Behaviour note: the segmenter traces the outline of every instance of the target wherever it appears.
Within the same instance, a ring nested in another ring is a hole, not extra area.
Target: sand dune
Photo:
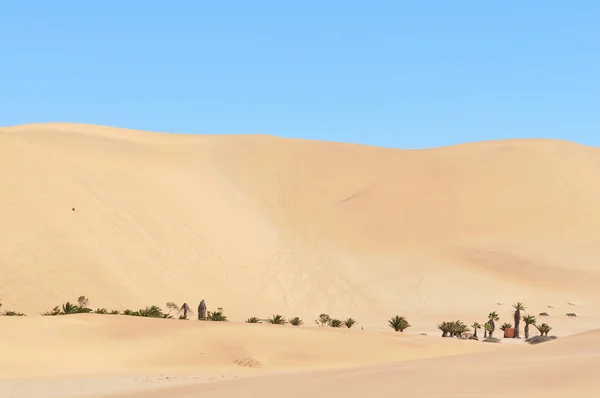
[[[3,277],[0,281],[0,298],[6,307],[33,314],[82,294],[91,298],[91,305],[121,309],[169,301],[197,303],[204,297],[210,308],[223,307],[230,318],[239,320],[276,313],[312,319],[322,312],[359,318],[364,325],[377,326],[394,313],[456,316],[465,311],[484,312],[498,302],[524,301],[536,306],[592,303],[599,295],[595,287],[600,280],[600,270],[595,260],[600,253],[596,231],[600,230],[600,214],[595,210],[600,200],[600,150],[567,142],[534,140],[487,142],[419,151],[405,151],[345,144],[276,138],[267,136],[193,136],[162,134],[74,124],[40,124],[0,129],[0,172],[1,252]],[[590,306],[588,315],[599,314]]]
[[[469,392],[482,397],[512,391],[533,394],[546,390],[559,395],[558,375],[565,364],[579,372],[571,377],[586,388],[596,386],[588,370],[597,364],[597,353],[586,352],[588,345],[597,343],[598,333],[561,337],[600,328],[599,255],[600,149],[553,140],[513,140],[475,143],[417,151],[262,136],[191,136],[62,123],[0,127],[0,300],[4,308],[28,313],[21,319],[0,318],[0,373],[12,387],[22,378],[35,378],[50,397],[45,378],[135,377],[192,374],[204,378],[262,376],[251,380],[181,387],[172,396],[232,396],[248,389],[284,388],[291,397],[330,388],[335,380],[344,381],[344,396],[362,396],[393,388],[400,374],[414,396],[446,396]],[[483,321],[489,311],[498,311],[502,322],[510,320],[515,301],[525,301],[529,313],[550,312],[547,321],[561,339],[538,348],[517,344],[490,345],[439,339],[436,324],[444,320]],[[195,306],[205,298],[210,310],[223,307],[232,323],[221,325],[203,323],[89,315],[48,318],[36,315],[81,294],[91,298],[90,306],[124,310],[173,301]],[[352,316],[361,323],[355,330],[312,329],[314,319],[323,311],[340,318]],[[264,318],[276,313],[304,318],[306,325],[300,328],[242,324],[250,315]],[[385,320],[396,314],[407,316],[413,326],[403,336],[390,332]],[[496,391],[489,390],[495,376],[504,381]],[[66,396],[65,388],[54,386],[55,396]],[[444,383],[431,383],[433,375],[443,374]],[[566,318],[566,312],[577,312],[578,318]],[[465,377],[470,380],[468,389],[460,384]],[[549,383],[541,383],[543,375],[551,375]],[[22,388],[38,388],[31,380]],[[295,375],[271,375],[292,370]]]
[[[113,398],[156,398],[166,396],[180,398],[205,397],[215,398],[236,396],[279,397],[285,390],[285,396],[296,398],[311,396],[325,396],[332,393],[346,397],[385,396],[393,394],[414,397],[502,397],[508,395],[516,397],[596,397],[600,386],[595,370],[600,364],[600,332],[595,332],[562,341],[558,341],[535,347],[519,347],[501,352],[468,354],[457,357],[449,357],[408,361],[400,364],[366,367],[349,370],[336,370],[229,381],[173,388],[167,390],[117,395]]]

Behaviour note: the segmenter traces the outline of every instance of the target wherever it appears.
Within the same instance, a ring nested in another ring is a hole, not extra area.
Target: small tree
[[[393,331],[399,332],[397,331],[403,332],[403,331],[411,326],[407,320],[403,317],[397,315],[389,320],[388,323],[389,326],[395,330]]]
[[[314,322],[320,327],[324,327],[329,325],[331,319],[329,315],[327,314],[320,314],[319,318]]]
[[[498,321],[499,321],[499,317],[495,311],[494,312],[490,312],[488,316],[488,320],[487,324],[491,325],[490,326],[490,328],[486,330],[488,330],[489,337],[493,337],[493,334],[495,330],[495,322]]]
[[[489,337],[492,337],[492,325],[488,322],[487,321],[484,325],[484,338],[487,338],[489,334]]]
[[[80,296],[78,299],[78,303],[79,307],[83,307],[81,308],[87,307],[89,303],[89,299],[84,296]]]
[[[479,328],[480,330],[482,326],[477,322],[474,322],[471,327],[473,328],[474,333],[474,337],[477,338],[477,331]]]
[[[514,315],[514,321],[515,327],[514,338],[520,338],[520,334],[519,330],[521,317],[521,311],[527,310],[526,309],[525,305],[521,302],[516,303],[512,306],[515,310]]]
[[[535,316],[529,315],[524,315],[522,318],[525,324],[524,331],[525,339],[529,339],[529,333],[530,325],[535,325],[537,321]]]

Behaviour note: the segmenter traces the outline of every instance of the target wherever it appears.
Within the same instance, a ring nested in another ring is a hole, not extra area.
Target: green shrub
[[[152,306],[141,309],[134,311],[127,309],[123,311],[123,315],[155,318],[172,319],[171,315],[163,313],[162,309],[156,305],[152,305]]]
[[[505,323],[500,326],[500,330],[504,332],[505,331],[507,330],[505,329],[509,329],[513,327],[514,326],[510,323]]]
[[[213,312],[209,311],[208,310],[206,320],[213,321],[220,321],[224,322],[228,321],[226,316],[220,311]]]
[[[90,313],[94,311],[91,308],[72,304],[70,302],[66,302],[60,306],[55,306],[52,310],[44,312],[40,315],[47,316],[68,315],[73,314]],[[84,302],[86,300],[80,300]],[[81,295],[80,299],[83,297]]]
[[[293,317],[295,318],[290,319],[289,323],[294,326],[299,326],[303,325],[303,321],[298,317]]]
[[[463,322],[459,320],[454,321],[447,321],[443,322],[437,326],[440,331],[442,331],[442,337],[458,337],[469,331],[469,327]]]
[[[342,320],[336,319],[330,319],[329,323],[329,327],[338,328],[340,328],[344,326],[344,322]]]
[[[352,318],[347,318],[344,322],[345,327],[349,329],[358,322]]]
[[[399,331],[402,332],[406,329],[411,326],[407,320],[403,317],[399,316],[395,316],[388,321],[388,325],[392,328],[397,332]]]
[[[25,314],[23,313],[12,311],[5,311],[0,313],[0,316],[25,316]]]
[[[279,315],[273,315],[272,318],[267,319],[267,322],[271,324],[284,325],[288,323],[288,322],[283,316]]]
[[[108,310],[105,308],[99,308],[94,311],[95,314],[108,314]]]
[[[256,317],[253,317],[249,318],[244,322],[249,323],[261,323],[260,319],[259,319]]]

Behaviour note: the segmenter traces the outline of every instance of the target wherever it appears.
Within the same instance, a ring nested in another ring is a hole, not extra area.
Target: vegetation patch
[[[397,332],[402,332],[411,326],[407,320],[403,317],[398,315],[388,320],[388,325]]]

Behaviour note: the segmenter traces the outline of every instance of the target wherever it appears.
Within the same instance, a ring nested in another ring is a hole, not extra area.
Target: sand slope
[[[409,151],[262,136],[187,136],[83,125],[54,123],[0,128],[0,300],[4,309],[26,312],[28,317],[0,317],[0,395],[12,398],[121,397],[177,397],[282,396],[295,397],[341,395],[348,397],[391,395],[399,389],[413,397],[596,396],[600,386],[594,370],[600,365],[600,291],[600,239],[600,150],[563,141],[519,140],[478,143],[418,151]],[[497,345],[440,338],[435,325],[444,320],[484,321],[488,311],[498,311],[503,322],[512,320],[511,303],[524,300],[530,313],[549,312],[548,322],[560,340],[533,347],[512,339]],[[231,323],[150,319],[104,315],[36,316],[41,312],[80,295],[89,296],[91,306],[123,310],[174,301],[195,307],[203,297],[211,310],[223,307]],[[351,330],[316,329],[312,321],[323,311],[337,317],[355,317],[360,323]],[[243,324],[250,315],[264,318],[276,313],[304,318],[304,327]],[[405,334],[392,333],[385,322],[396,313],[407,316],[413,326]],[[565,317],[566,312],[577,312],[578,318]]]
[[[600,388],[600,381],[597,376],[597,368],[600,364],[600,331],[590,333],[536,346],[520,346],[493,353],[478,353],[440,358],[409,361],[400,364],[366,367],[349,370],[336,370],[299,374],[271,376],[262,378],[228,381],[139,393],[114,395],[115,398],[155,398],[167,396],[177,398],[250,396],[268,398],[281,396],[283,391],[288,398],[301,398],[311,396],[328,396],[332,394],[351,398],[394,395],[416,397],[503,397],[508,394],[515,397],[596,397]]]
[[[43,124],[0,128],[0,241],[1,268],[0,301],[8,308],[34,314],[82,294],[91,298],[91,305],[119,309],[186,301],[195,308],[203,297],[211,309],[222,306],[233,321],[276,313],[313,320],[322,311],[340,317],[353,316],[368,327],[385,327],[385,319],[399,312],[408,316],[469,317],[495,309],[508,316],[510,303],[519,300],[529,303],[534,311],[574,303],[584,315],[597,316],[598,311],[591,303],[599,297],[600,267],[596,260],[600,254],[597,233],[600,228],[600,150],[567,142],[535,140],[487,142],[419,151],[405,151],[346,144],[276,138],[268,136],[185,136],[73,124]],[[415,326],[425,328],[431,323],[414,319]],[[490,308],[500,302],[506,307]]]

